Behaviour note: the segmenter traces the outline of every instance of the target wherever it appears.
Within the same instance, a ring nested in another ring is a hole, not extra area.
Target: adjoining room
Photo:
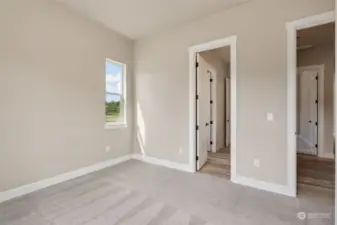
[[[313,189],[330,193],[332,199],[334,195],[335,183],[335,135],[333,125],[335,124],[334,117],[334,94],[335,72],[335,55],[334,51],[335,45],[335,22],[325,24],[304,29],[297,30],[297,125],[297,176],[298,190],[299,194],[304,194],[309,189]]]
[[[198,152],[200,157],[198,164],[198,168],[200,172],[212,174],[223,178],[230,179],[230,108],[230,46],[226,46],[197,53],[197,98],[198,106],[197,110],[199,131],[199,143],[198,148],[200,148]],[[207,158],[202,158],[202,148],[206,149]]]

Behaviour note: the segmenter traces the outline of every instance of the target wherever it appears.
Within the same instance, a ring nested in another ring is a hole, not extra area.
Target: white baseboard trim
[[[139,154],[134,154],[133,157],[134,159],[142,161],[148,163],[169,168],[187,172],[192,172],[189,164],[182,164],[166,160],[164,160],[152,157],[146,156]]]
[[[35,182],[35,183],[25,185],[12,189],[0,193],[0,203],[15,198],[34,192],[54,185],[73,179],[84,175],[104,169],[126,161],[132,159],[132,154],[128,155],[122,156],[117,158],[102,162],[86,167],[81,168],[74,171],[69,172],[50,178]]]
[[[319,157],[329,159],[334,159],[334,154],[332,153],[321,153],[323,154],[319,155]]]
[[[311,156],[309,155],[314,156],[316,155],[316,154],[315,150],[311,149],[297,149],[297,153],[308,155]]]
[[[123,156],[117,158],[102,162],[86,167],[85,167],[50,178],[39,181],[2,192],[0,192],[0,203],[6,201],[43,189],[78,177],[94,172],[104,169],[129,160],[134,159],[147,163],[187,172],[193,172],[189,164],[182,164],[170,161],[142,155],[138,154],[131,154]],[[238,184],[258,189],[281,194],[289,196],[295,197],[296,193],[292,193],[287,186],[269,183],[248,178],[240,176],[236,176],[232,180],[232,182]]]
[[[293,197],[296,197],[296,193],[292,193],[288,186],[271,183],[266,182],[253,179],[240,176],[237,175],[234,179],[231,179],[232,182],[238,184],[266,191],[280,194]]]

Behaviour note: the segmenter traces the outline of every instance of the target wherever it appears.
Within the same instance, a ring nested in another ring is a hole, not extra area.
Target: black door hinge
[[[318,76],[316,76],[316,80],[318,80]]]
[[[199,95],[196,95],[196,99],[198,100],[199,99]]]
[[[211,140],[210,144],[213,145],[213,142]]]
[[[213,121],[210,121],[211,126],[213,123]]]
[[[197,124],[196,129],[197,130],[199,130],[199,126]]]
[[[213,82],[213,79],[211,77],[210,82]]]
[[[196,160],[198,161],[199,160],[199,156],[196,156]]]
[[[199,65],[198,61],[197,63],[196,61],[196,67],[200,66]]]
[[[318,144],[317,145],[316,143],[315,148],[318,148]]]
[[[315,100],[315,103],[318,104],[318,100]]]
[[[318,126],[318,122],[316,122],[315,125]]]
[[[210,104],[213,104],[213,100],[210,100]]]

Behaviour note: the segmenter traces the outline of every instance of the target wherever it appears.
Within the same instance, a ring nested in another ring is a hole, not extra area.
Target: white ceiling
[[[226,9],[233,6],[251,0],[55,0],[65,4],[72,8],[85,14],[91,18],[103,24],[107,27],[124,35],[132,39],[139,39],[161,31],[168,28],[192,21],[196,19],[201,18]]]

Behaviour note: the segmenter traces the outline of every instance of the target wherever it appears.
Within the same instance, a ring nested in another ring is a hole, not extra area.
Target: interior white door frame
[[[227,46],[230,46],[231,89],[231,179],[232,181],[236,179],[236,133],[237,129],[236,112],[236,93],[237,59],[237,36],[232,36],[212,41],[189,47],[189,166],[191,171],[196,172],[196,157],[197,147],[196,143],[197,139],[196,134],[196,72],[196,54],[205,51],[219,48]]]
[[[335,21],[335,11],[330,11],[322,14],[312,16],[298,20],[286,23],[287,33],[287,184],[289,193],[293,196],[297,196],[297,162],[296,139],[296,110],[297,106],[296,95],[296,91],[297,83],[296,79],[297,73],[297,48],[297,40],[296,36],[297,34],[297,30],[313,27],[333,22]]]
[[[309,70],[319,71],[318,76],[318,127],[318,155],[320,157],[325,157],[324,152],[324,133],[325,129],[324,122],[324,72],[325,68],[324,64],[320,65],[315,65],[300,67],[296,68],[300,71],[304,71]]]

